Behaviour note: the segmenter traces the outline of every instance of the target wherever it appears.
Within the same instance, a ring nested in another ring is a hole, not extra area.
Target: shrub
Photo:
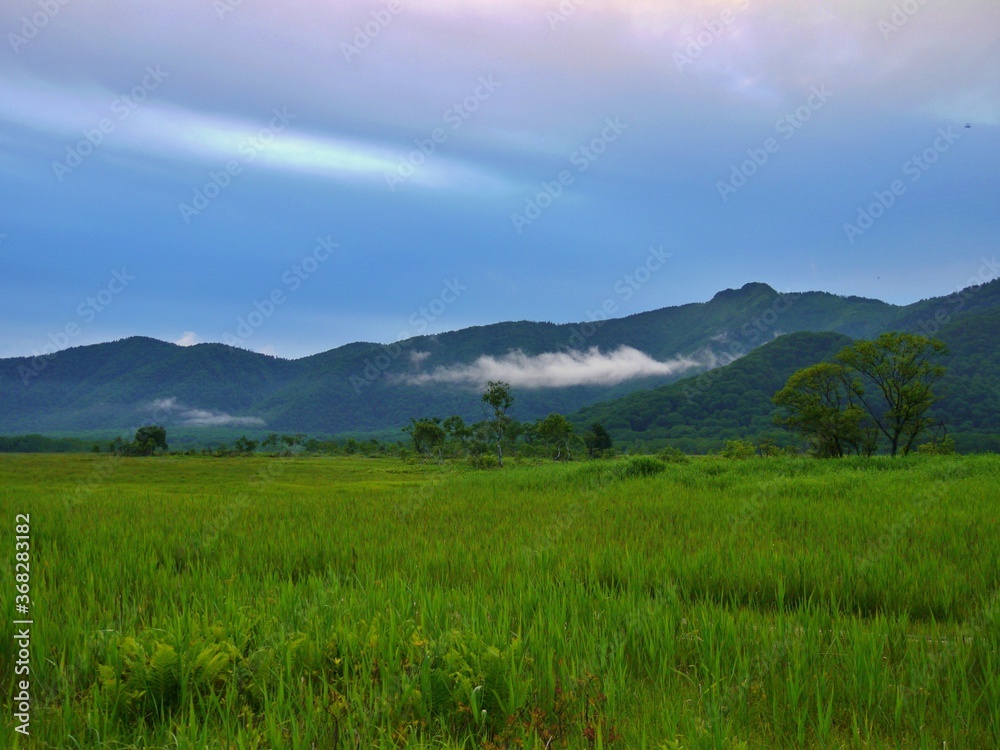
[[[672,446],[668,446],[657,456],[660,460],[666,463],[686,463],[690,460],[686,454],[678,448]]]
[[[764,438],[758,441],[756,452],[761,457],[774,457],[782,454],[782,449],[772,438]]]
[[[625,479],[639,477],[648,477],[663,472],[666,467],[663,461],[653,456],[636,456],[614,466],[613,470],[613,475],[618,479]]]
[[[743,440],[730,440],[725,443],[720,455],[727,459],[741,460],[754,458],[757,454],[756,446],[751,442]]]
[[[495,454],[489,453],[481,453],[477,454],[470,454],[468,459],[471,466],[478,469],[495,469],[500,467],[499,459]]]
[[[918,451],[920,454],[931,455],[954,455],[956,451],[954,438],[947,436],[939,440],[934,440],[919,446]]]

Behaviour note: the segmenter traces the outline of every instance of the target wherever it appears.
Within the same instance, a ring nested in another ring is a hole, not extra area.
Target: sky
[[[758,280],[782,291],[820,290],[904,304],[964,287],[998,253],[1000,219],[1000,3],[992,0],[398,0],[384,2],[224,0],[4,0],[0,19],[0,357],[22,356],[138,335],[179,343],[221,342],[293,359],[356,341],[384,342],[505,320],[576,322],[710,299],[716,292]]]

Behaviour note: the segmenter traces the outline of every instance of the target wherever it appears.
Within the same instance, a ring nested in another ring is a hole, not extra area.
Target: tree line
[[[496,465],[502,467],[504,456],[516,450],[521,455],[533,456],[547,455],[556,460],[569,461],[575,455],[585,453],[591,458],[606,455],[613,449],[612,437],[600,423],[593,423],[582,435],[576,432],[573,424],[563,415],[554,413],[533,422],[519,422],[510,416],[510,411],[515,399],[510,384],[504,381],[489,381],[481,398],[485,419],[468,425],[462,417],[455,415],[443,419],[436,417],[411,418],[411,424],[403,430],[409,434],[415,451],[426,458],[437,458],[466,456],[475,464],[483,466],[492,465],[494,455]]]
[[[831,361],[821,362],[795,372],[771,399],[778,409],[774,422],[804,439],[810,454],[824,459],[853,455],[870,456],[881,451],[893,456],[905,455],[917,449],[927,452],[950,452],[953,445],[946,436],[945,427],[928,414],[941,397],[936,388],[946,369],[936,361],[947,352],[943,342],[908,333],[886,333],[873,340],[859,340],[841,350]],[[510,415],[515,399],[509,382],[490,380],[481,396],[484,419],[469,425],[461,416],[412,418],[403,431],[408,434],[414,452],[425,459],[466,458],[479,467],[503,466],[505,456],[546,457],[567,462],[577,456],[601,457],[613,454],[612,437],[599,421],[580,434],[566,416],[554,413],[532,422],[519,422]],[[273,433],[261,441],[241,436],[231,448],[218,449],[213,455],[254,455],[259,449],[288,456],[295,449],[316,453],[405,454],[398,442],[391,451],[381,442],[348,440],[346,445],[331,441],[321,442],[302,434],[284,435]],[[145,456],[168,450],[165,427],[154,425],[140,428],[130,443],[118,437],[109,448],[120,455]],[[743,440],[729,441],[720,455],[736,458],[776,455],[783,451],[769,438],[757,445]]]

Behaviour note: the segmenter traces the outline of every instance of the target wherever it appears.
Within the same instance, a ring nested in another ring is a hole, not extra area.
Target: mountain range
[[[197,436],[300,432],[315,435],[395,433],[413,417],[460,415],[473,422],[485,417],[479,398],[486,379],[510,381],[517,399],[512,415],[523,421],[560,411],[580,426],[600,420],[617,440],[678,443],[695,450],[723,439],[772,432],[770,398],[794,370],[830,357],[852,339],[873,337],[890,329],[938,336],[949,345],[946,397],[938,409],[969,447],[988,447],[1000,429],[1000,325],[1000,280],[904,306],[864,298],[817,292],[780,293],[762,282],[720,292],[708,302],[664,308],[617,319],[596,319],[576,324],[509,322],[408,339],[394,344],[354,343],[299,360],[286,360],[220,344],[200,344],[186,347],[142,337],[67,349],[42,357],[0,359],[0,434],[118,435],[150,421],[166,425],[169,432],[197,442]]]

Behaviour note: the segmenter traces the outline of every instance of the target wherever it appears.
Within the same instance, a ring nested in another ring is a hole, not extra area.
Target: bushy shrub
[[[623,479],[652,476],[664,471],[666,467],[663,461],[653,456],[636,456],[615,465],[612,471],[616,479]]]
[[[668,446],[659,453],[658,458],[665,463],[687,463],[690,459],[684,452],[677,448],[672,446]]]
[[[757,454],[756,446],[751,442],[743,440],[730,440],[725,443],[720,455],[725,458],[737,460],[749,459],[754,458]]]
[[[468,460],[471,466],[478,469],[496,469],[500,466],[498,457],[491,453],[469,454]]]
[[[956,451],[955,448],[955,442],[952,437],[948,436],[938,440],[933,440],[918,447],[918,453],[928,455],[954,455]]]
[[[756,450],[758,455],[761,457],[775,457],[782,454],[782,448],[771,438],[763,438],[758,441]]]

